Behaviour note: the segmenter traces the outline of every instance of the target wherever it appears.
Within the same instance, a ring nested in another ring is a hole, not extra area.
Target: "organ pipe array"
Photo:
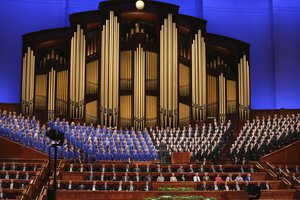
[[[48,75],[48,120],[53,120],[54,118],[54,114],[55,114],[54,110],[55,106],[55,94],[56,87],[55,89],[56,83],[56,70],[52,69],[54,68],[52,66],[51,70]]]
[[[77,25],[77,29],[73,36],[71,40],[71,50],[70,73],[70,114],[71,118],[83,118],[84,114],[84,109],[85,75],[85,57],[86,45],[85,36],[83,32],[83,30],[80,25]]]
[[[119,102],[119,25],[117,17],[114,16],[114,12],[110,11],[110,16],[103,27],[102,33],[101,54],[101,81],[100,104],[100,112],[101,124],[107,126],[118,126]]]
[[[201,30],[198,30],[198,33],[196,34],[192,44],[192,109],[193,119],[197,121],[200,120],[204,120],[206,117],[206,105],[207,107],[206,100],[206,49],[204,39],[201,34]]]
[[[220,122],[225,122],[226,116],[226,83],[225,85],[226,81],[225,78],[222,72],[219,76],[219,114]]]
[[[140,44],[139,45],[134,53],[134,127],[142,130],[145,125],[145,53],[143,49]]]
[[[150,126],[171,127],[183,126],[218,117],[222,122],[228,114],[239,114],[241,119],[248,119],[250,112],[249,67],[248,59],[249,44],[238,40],[206,32],[207,21],[203,19],[182,15],[178,12],[178,6],[159,2],[150,3],[142,10],[134,10],[134,2],[130,1],[111,0],[99,3],[99,10],[70,14],[70,27],[30,33],[23,35],[23,57],[21,101],[23,114],[35,115],[43,121],[58,117],[65,118],[70,121],[93,123],[108,127],[133,127],[139,129]]]
[[[168,18],[164,19],[164,23],[161,27],[160,34],[160,102],[161,122],[161,126],[164,127],[170,126],[171,127],[177,127],[178,111],[178,48],[177,31],[176,24],[172,22],[172,14],[168,14]]]
[[[247,120],[245,119],[249,119],[250,115],[250,83],[249,78],[250,80],[249,71],[249,63],[246,58],[246,55],[244,55],[241,59],[240,57],[240,61],[238,65],[238,78],[239,98],[239,113],[240,119]]]
[[[34,84],[35,64],[35,60],[34,51],[30,48],[32,47],[27,47],[27,50],[24,55],[23,59],[22,78],[22,110],[23,114],[29,115],[33,114],[33,110],[34,90]]]

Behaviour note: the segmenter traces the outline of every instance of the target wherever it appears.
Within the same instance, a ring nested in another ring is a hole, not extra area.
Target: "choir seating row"
[[[156,172],[149,172],[151,173],[143,172],[115,172],[117,173],[111,172],[84,172],[80,173],[68,172],[59,172],[58,175],[63,180],[123,180],[124,176],[128,176],[128,180],[136,180],[136,176],[140,176],[140,180],[149,180],[147,176],[150,176],[152,181],[156,181],[158,176],[162,175],[166,179],[164,180],[169,180],[173,173],[163,172],[162,173]],[[210,180],[215,180],[216,176],[220,176],[224,182],[227,176],[231,175],[233,180],[240,174],[244,181],[246,177],[249,173],[230,172],[224,173],[219,173],[206,172],[202,173],[197,173],[202,181],[204,176],[208,176]],[[196,173],[184,172],[175,172],[174,175],[180,181],[193,181],[193,177],[194,177]],[[270,180],[272,177],[266,172],[259,172],[255,173],[250,173],[252,179],[257,181],[264,180]]]
[[[43,163],[35,163],[17,162],[0,162],[0,171],[9,171],[7,170],[16,171],[36,171],[44,165]]]
[[[63,163],[59,166],[65,170],[63,171],[82,172],[86,171],[105,172],[144,172],[252,172],[252,173],[258,170],[254,165],[230,165],[232,164],[226,165],[212,165],[192,164],[188,165],[172,164],[133,164],[83,164]]]
[[[4,167],[6,168],[0,171],[0,199],[13,199],[28,200],[33,198],[42,186],[47,175],[48,169],[48,162],[44,160],[41,160],[37,162],[32,160],[24,160],[21,162],[15,162],[11,160],[0,160],[0,167]]]
[[[160,188],[168,187],[172,187],[176,188],[181,187],[192,188],[195,190],[200,190],[204,191],[215,190],[214,185],[215,184],[218,186],[219,190],[225,190],[225,183],[228,187],[228,191],[233,190],[237,191],[245,189],[246,186],[253,185],[259,185],[262,190],[279,189],[288,189],[280,180],[265,181],[234,182],[236,181],[225,182],[203,181],[197,182],[188,181],[186,182],[171,182],[167,181],[163,182],[149,182],[143,181],[139,182],[123,181],[99,181],[77,180],[57,180],[57,189],[62,190],[89,190],[94,191],[98,190],[115,191],[120,191],[119,188],[120,184],[122,184],[122,191],[128,191],[131,183],[134,187],[134,191],[146,191],[145,187],[148,183],[148,190],[160,190]],[[54,181],[51,181],[52,186]],[[238,185],[239,189],[235,186]]]

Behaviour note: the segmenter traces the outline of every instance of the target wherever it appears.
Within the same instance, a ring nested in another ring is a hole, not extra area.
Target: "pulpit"
[[[174,164],[179,164],[190,163],[190,161],[191,153],[189,152],[173,152],[171,156],[171,163]]]

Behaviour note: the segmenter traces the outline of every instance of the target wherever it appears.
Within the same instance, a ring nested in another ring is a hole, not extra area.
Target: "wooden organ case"
[[[60,117],[72,120],[82,120],[88,123],[98,124],[111,127],[134,127],[140,129],[151,126],[172,127],[182,126],[212,118],[217,118],[221,121],[225,120],[228,115],[235,115],[243,119],[248,119],[250,115],[249,47],[247,43],[227,37],[206,33],[206,20],[179,14],[179,6],[155,1],[145,1],[145,8],[137,11],[134,0],[113,0],[100,3],[98,10],[72,14],[70,18],[70,27],[41,31],[23,35],[22,98],[22,112],[27,115],[36,115],[45,121]]]

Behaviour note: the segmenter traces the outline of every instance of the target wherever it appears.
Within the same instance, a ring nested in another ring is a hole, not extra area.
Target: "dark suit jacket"
[[[130,179],[133,181],[142,181],[143,180],[141,176],[139,176],[139,180],[137,180],[137,176],[135,175]]]
[[[210,189],[206,184],[205,188],[204,185],[201,185],[200,188],[200,190],[205,191],[210,190]]]
[[[126,190],[130,191],[130,185],[127,185]],[[136,186],[132,185],[132,189],[133,187],[132,191],[135,191],[135,187]]]
[[[83,184],[79,184],[81,185],[78,185],[77,189],[80,190],[86,190],[88,188]]]
[[[147,191],[146,188],[146,184],[142,186],[142,190]],[[149,184],[148,187],[148,191],[151,191],[152,189],[151,184]]]
[[[100,186],[100,190],[107,191],[105,190],[110,190],[110,186],[108,184],[105,189],[105,186],[104,184]]]

